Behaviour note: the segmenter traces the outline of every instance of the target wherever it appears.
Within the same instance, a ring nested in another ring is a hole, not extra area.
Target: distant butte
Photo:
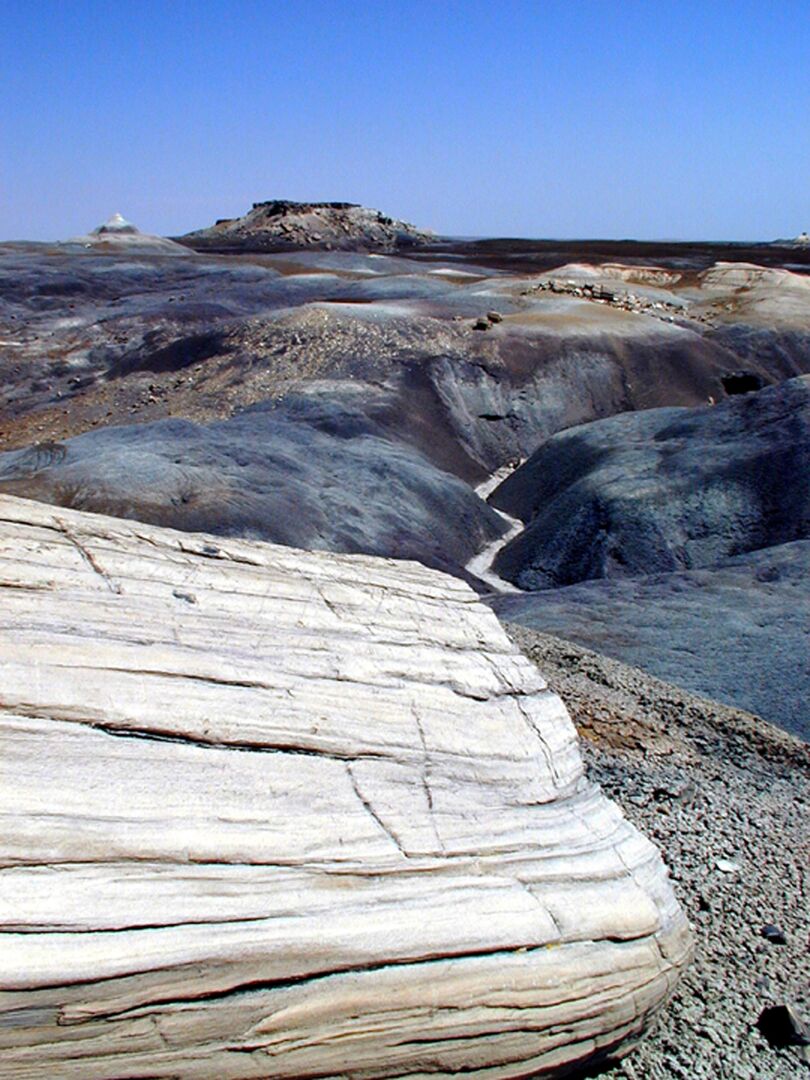
[[[378,210],[347,202],[304,202],[277,199],[254,203],[250,211],[242,217],[233,219],[220,219],[212,226],[176,238],[179,242],[199,251],[277,251],[311,248],[327,250],[374,250],[387,252],[423,246],[435,242],[437,238],[432,232],[419,229],[409,223],[386,216]]]

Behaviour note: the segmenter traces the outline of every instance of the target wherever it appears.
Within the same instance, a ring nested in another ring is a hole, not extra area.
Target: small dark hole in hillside
[[[721,382],[727,395],[731,396],[750,393],[762,389],[765,384],[763,378],[756,373],[744,371],[736,371],[721,377]]]

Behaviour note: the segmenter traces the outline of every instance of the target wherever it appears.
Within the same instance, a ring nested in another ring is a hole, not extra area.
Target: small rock
[[[492,324],[499,323],[503,321],[503,315],[497,311],[494,310],[487,313],[487,320]]]
[[[734,873],[741,870],[740,864],[732,860],[720,858],[715,861],[715,865],[717,869],[724,873]]]
[[[479,318],[474,322],[473,327],[474,330],[483,331],[488,330],[491,324],[487,318]]]
[[[697,788],[695,783],[689,780],[681,789],[677,796],[677,802],[683,805],[688,805],[693,801],[697,793]]]
[[[783,931],[777,926],[773,924],[766,924],[760,929],[761,936],[773,944],[786,944],[787,940]]]
[[[668,787],[662,785],[654,787],[652,795],[654,800],[658,802],[673,799],[677,794]]]
[[[173,596],[188,603],[193,604],[197,603],[196,597],[194,594],[177,589],[173,590]]]
[[[762,1034],[771,1045],[780,1047],[795,1046],[805,1047],[810,1045],[810,1028],[798,1014],[792,1004],[786,1003],[781,1005],[769,1006],[762,1010],[756,1025]]]

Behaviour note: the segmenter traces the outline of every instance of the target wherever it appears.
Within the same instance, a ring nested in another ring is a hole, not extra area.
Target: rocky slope
[[[330,555],[164,530],[3,497],[0,501],[0,589],[7,618],[0,630],[1,839],[0,1076],[7,1080],[91,1080],[109,1076],[211,1078],[487,1076],[559,1075],[612,1060],[629,1050],[676,983],[692,941],[657,852],[584,777],[575,732],[562,704],[466,585],[415,564]]]
[[[434,234],[420,230],[411,224],[388,217],[377,210],[346,202],[304,202],[276,199],[253,204],[249,212],[240,218],[219,220],[213,226],[186,234],[179,238],[180,242],[198,251],[255,252],[273,251],[310,247],[326,249],[369,250],[393,251],[404,248],[411,248],[435,242]]]
[[[94,426],[182,416],[192,420],[225,418],[237,409],[278,395],[327,371],[377,381],[404,366],[424,368],[447,388],[438,390],[449,408],[457,402],[464,409],[455,426],[469,429],[473,452],[490,472],[512,453],[524,457],[557,430],[616,412],[665,405],[693,405],[725,398],[727,378],[743,367],[759,386],[804,373],[810,368],[810,312],[801,275],[762,276],[749,288],[715,275],[697,287],[660,283],[662,271],[645,267],[642,277],[659,280],[659,285],[627,284],[628,267],[593,269],[600,290],[608,281],[616,302],[568,290],[568,276],[557,274],[560,292],[537,289],[537,278],[514,277],[436,254],[426,260],[334,252],[264,256],[253,262],[237,257],[182,259],[72,256],[57,248],[0,245],[0,378],[3,393],[2,446],[65,438]],[[639,311],[625,309],[620,287],[644,303]],[[502,316],[499,323],[485,317],[493,309]]]
[[[581,736],[589,772],[621,804],[630,818],[659,844],[673,872],[676,892],[687,911],[697,939],[696,958],[649,1039],[608,1076],[613,1080],[790,1080],[807,1075],[808,1047],[784,1045],[757,1027],[764,1010],[792,1006],[801,1021],[810,1021],[810,996],[807,978],[807,943],[810,932],[810,882],[806,823],[810,801],[810,748],[754,716],[684,692],[647,674],[560,639],[512,625],[509,634],[538,665],[554,690],[564,696]]]

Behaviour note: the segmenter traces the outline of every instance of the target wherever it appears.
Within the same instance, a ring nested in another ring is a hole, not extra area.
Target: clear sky
[[[447,234],[567,237],[769,239],[810,230],[810,0],[533,0],[342,0],[0,0],[0,238],[56,239],[84,232],[118,210],[145,230],[173,235],[245,212],[252,202],[276,197],[356,201]]]

